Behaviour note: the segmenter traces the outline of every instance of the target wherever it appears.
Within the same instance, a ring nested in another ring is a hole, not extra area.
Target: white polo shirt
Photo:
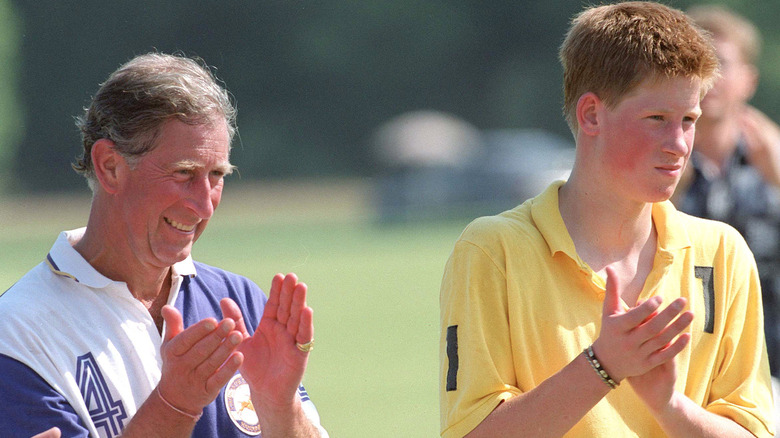
[[[113,281],[100,274],[71,246],[83,236],[84,228],[61,233],[44,262],[35,267],[0,297],[0,373],[4,376],[0,385],[0,433],[4,436],[29,436],[55,426],[62,428],[65,436],[116,437],[156,386],[161,378],[162,358],[160,352],[162,339],[148,310],[132,296],[125,283]],[[259,322],[266,299],[259,287],[246,278],[187,259],[172,266],[172,286],[168,303],[176,306],[182,314],[185,328],[207,317],[222,319],[218,301],[229,296],[240,306],[250,334]],[[248,397],[248,387],[239,373],[206,408],[192,436],[240,437],[260,435],[256,414],[243,399]],[[302,385],[298,390],[308,417],[319,427],[319,415]]]

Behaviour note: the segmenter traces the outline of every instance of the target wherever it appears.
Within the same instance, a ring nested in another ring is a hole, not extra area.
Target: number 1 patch
[[[446,381],[446,391],[455,391],[457,388],[457,375],[459,363],[458,354],[458,344],[457,325],[447,327],[446,345],[446,349],[448,360],[448,369]]]
[[[713,267],[701,266],[694,266],[694,272],[696,277],[702,280],[704,302],[705,304],[704,327],[704,332],[712,334],[714,330],[715,296],[713,277],[714,277],[714,271]]]

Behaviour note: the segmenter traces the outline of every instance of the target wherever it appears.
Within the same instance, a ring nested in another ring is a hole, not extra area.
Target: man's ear
[[[119,167],[125,164],[124,158],[116,151],[114,142],[106,138],[96,141],[93,145],[91,151],[91,156],[95,174],[98,181],[103,190],[110,194],[115,193],[119,186]]]
[[[600,110],[603,106],[603,103],[595,93],[591,92],[586,92],[578,100],[576,107],[576,115],[580,130],[583,133],[590,136],[596,135],[600,131],[599,120],[599,114]]]

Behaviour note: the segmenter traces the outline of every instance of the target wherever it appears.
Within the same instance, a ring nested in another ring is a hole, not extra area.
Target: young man
[[[301,383],[313,341],[312,309],[306,305],[306,286],[292,274],[275,276],[267,300],[258,287],[246,278],[191,260],[190,251],[220,202],[225,176],[232,171],[229,156],[236,112],[227,94],[208,70],[189,58],[152,53],[136,57],[115,71],[99,90],[80,122],[84,154],[74,167],[86,177],[93,192],[92,206],[86,228],[62,232],[42,264],[33,269],[0,297],[0,376],[0,430],[3,436],[27,437],[55,425],[64,437],[249,437],[314,437],[327,436]]]
[[[690,162],[672,199],[678,209],[692,215],[723,221],[735,227],[744,237],[756,259],[761,282],[767,343],[771,374],[776,377],[780,375],[780,127],[760,111],[748,104],[756,90],[759,75],[756,64],[760,53],[760,36],[755,26],[744,18],[723,6],[700,5],[688,11],[689,16],[701,27],[711,33],[721,66],[721,76],[701,103],[702,115],[697,125],[694,147]]]
[[[576,17],[561,49],[565,86],[565,113],[576,140],[576,159],[569,181],[552,184],[545,192],[510,211],[473,221],[458,240],[444,272],[441,297],[441,424],[443,437],[560,436],[594,437],[601,436],[773,436],[771,389],[762,328],[760,288],[754,262],[743,239],[729,226],[681,214],[668,202],[691,153],[695,123],[701,113],[699,102],[717,75],[717,58],[709,41],[682,12],[651,2],[632,2],[589,8]]]

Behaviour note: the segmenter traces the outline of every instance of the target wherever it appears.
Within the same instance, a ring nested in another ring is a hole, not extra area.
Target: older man
[[[189,253],[220,202],[225,176],[232,171],[229,155],[236,113],[225,89],[218,85],[209,69],[189,58],[154,53],[136,57],[115,71],[100,89],[79,123],[85,152],[73,167],[87,178],[94,195],[86,228],[63,232],[43,261],[1,296],[0,347],[0,428],[4,436],[30,436],[55,425],[67,437],[200,436],[204,437],[285,436],[304,437],[327,436],[301,383],[313,341],[312,310],[306,304],[306,286],[292,274],[275,276],[267,299],[256,285],[244,277],[193,261]]]

